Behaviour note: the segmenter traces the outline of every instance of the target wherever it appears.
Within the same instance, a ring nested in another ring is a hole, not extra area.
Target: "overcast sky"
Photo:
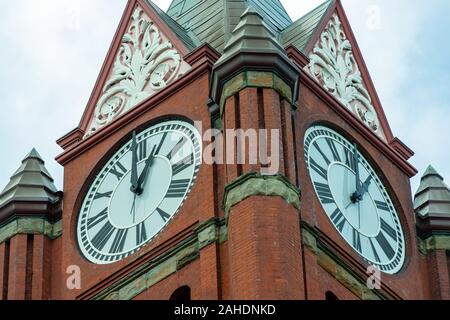
[[[46,162],[47,167],[56,180],[57,187],[63,189],[63,169],[53,160],[61,151],[54,141],[77,126],[90,95],[127,0],[0,0],[0,41],[1,45],[0,62],[0,149],[0,190],[8,183],[9,178],[32,147],[36,147]],[[450,0],[342,0],[346,10],[394,133],[417,153],[411,162],[422,173],[430,163],[450,181],[450,42],[446,39],[450,24]],[[323,1],[317,0],[281,0],[294,21]],[[157,4],[165,10],[170,4],[170,0],[157,0]],[[421,174],[413,180],[413,188],[415,192]]]

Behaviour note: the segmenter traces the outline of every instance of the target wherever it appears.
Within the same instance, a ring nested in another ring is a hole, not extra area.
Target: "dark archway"
[[[173,292],[170,298],[171,301],[190,301],[191,299],[191,290],[189,286],[182,286]]]
[[[337,296],[332,292],[331,291],[327,291],[325,294],[325,299],[329,301],[338,300],[339,300]]]

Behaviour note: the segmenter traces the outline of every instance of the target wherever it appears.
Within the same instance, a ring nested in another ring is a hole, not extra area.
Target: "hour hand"
[[[372,180],[372,176],[369,175],[369,176],[363,184],[362,184],[360,192],[361,196],[362,196],[366,193],[367,193],[369,188],[372,181],[370,180]]]
[[[138,181],[137,162],[137,148],[136,133],[134,130],[133,134],[132,145],[131,144],[132,154],[132,164],[131,181],[131,185],[130,190],[135,193],[137,193],[138,185]]]
[[[155,154],[156,146],[154,146],[152,151],[150,155],[147,159],[145,163],[145,166],[140,176],[139,177],[137,184],[137,193],[140,194],[143,192],[143,186],[145,182],[145,180],[148,174],[148,171],[153,162]]]

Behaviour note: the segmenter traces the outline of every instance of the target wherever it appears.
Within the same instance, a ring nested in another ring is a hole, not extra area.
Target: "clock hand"
[[[362,200],[361,185],[360,178],[359,165],[359,161],[357,145],[358,144],[354,143],[354,150],[353,155],[355,166],[356,187],[356,191],[352,194],[351,199],[353,203],[356,203]]]
[[[132,154],[132,164],[131,181],[131,185],[130,190],[134,193],[138,192],[137,191],[138,183],[137,163],[137,148],[136,133],[134,130],[133,134],[132,145],[131,144]]]
[[[136,213],[136,202],[137,194],[134,195],[133,203],[130,213],[131,214],[133,215],[133,224],[135,223]]]
[[[147,159],[145,163],[145,166],[140,176],[139,177],[137,184],[137,193],[138,195],[142,194],[143,190],[143,185],[148,174],[148,171],[153,162],[155,154],[156,146],[157,145],[155,145],[152,150],[152,151],[150,155]]]
[[[371,183],[372,176],[369,176],[366,180],[362,185],[360,192],[362,193],[360,193],[361,199],[365,194],[366,193],[367,193]]]

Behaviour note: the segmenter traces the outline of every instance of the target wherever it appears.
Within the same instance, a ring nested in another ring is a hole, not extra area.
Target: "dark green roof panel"
[[[147,2],[156,12],[159,16],[167,25],[177,36],[186,46],[189,50],[193,50],[200,44],[198,40],[195,35],[187,31],[166,13],[150,0],[147,0]]]
[[[285,47],[291,44],[293,45],[302,52],[310,41],[315,31],[322,21],[331,5],[333,4],[334,0],[328,0],[307,14],[296,21],[281,33],[281,42]]]
[[[334,2],[334,0],[329,0],[313,10],[298,20],[293,22],[283,6],[280,0],[173,0],[168,10],[167,14],[178,27],[185,30],[185,34],[179,30],[179,34],[190,37],[195,44],[199,45],[203,43],[208,43],[218,51],[223,52],[224,47],[230,38],[232,32],[238,24],[240,17],[248,7],[251,7],[262,16],[264,22],[274,34],[284,47],[292,44],[302,51],[305,49],[315,31]]]
[[[178,0],[174,0],[168,9],[167,14],[186,30],[189,30],[196,35],[197,39],[202,43],[208,43],[221,53],[232,32],[237,25],[240,17],[246,9],[250,6],[263,16],[265,22],[272,31],[278,36],[280,32],[292,23],[292,21],[279,0]]]
[[[248,0],[248,4],[252,6],[263,16],[264,20],[272,29],[278,33],[280,32],[292,24],[292,21],[290,17],[279,0]]]

